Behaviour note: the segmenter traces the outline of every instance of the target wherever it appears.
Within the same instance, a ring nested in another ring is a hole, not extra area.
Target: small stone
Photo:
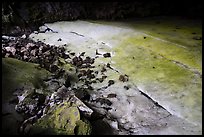
[[[113,103],[109,100],[104,98],[98,98],[94,101],[99,102],[102,104],[100,105],[107,104],[109,106],[113,105],[111,104]]]
[[[106,79],[108,77],[106,76],[102,76],[102,79]]]
[[[95,74],[98,74],[98,71],[95,71]]]
[[[50,69],[49,67],[50,72],[53,72],[51,73],[55,72],[57,72],[55,71],[59,69],[60,68],[56,65],[50,65]]]
[[[93,80],[92,83],[97,83],[96,80]]]
[[[62,53],[62,58],[66,59],[70,58],[68,54],[64,53]]]
[[[71,56],[74,56],[76,54],[73,52],[69,54],[73,55]]]
[[[20,52],[22,53],[26,51],[26,48],[25,47],[21,47]]]
[[[90,74],[86,76],[88,77],[87,78],[91,79],[95,78],[95,75],[94,74]]]
[[[108,86],[110,86],[114,84],[115,83],[114,80],[109,80],[108,82]]]
[[[26,35],[25,34],[20,37],[24,39],[26,38]]]
[[[127,90],[129,90],[129,86],[125,86],[123,87]]]
[[[56,41],[62,41],[62,39],[60,38]]]
[[[94,58],[86,57],[84,61],[82,62],[89,64],[93,64],[94,62]]]
[[[27,48],[25,49],[28,49],[35,46],[36,45],[32,43],[28,43],[25,47]]]
[[[98,80],[101,84],[103,81],[103,79],[101,78],[96,78],[96,80]]]
[[[36,50],[34,49],[35,50],[31,50],[30,54],[33,56],[36,56]]]
[[[85,52],[83,52],[78,56],[84,56]]]
[[[108,94],[107,98],[116,98],[117,95],[112,93],[110,94]]]
[[[25,60],[29,59],[28,58],[28,56],[24,55],[23,58]]]
[[[102,55],[106,58],[111,57],[111,54],[110,53],[106,53]]]
[[[127,75],[120,75],[119,78],[119,80],[123,82],[127,82],[129,79]]]
[[[13,56],[14,54],[15,56],[16,50],[14,47],[5,47],[5,49],[7,52],[11,52]]]
[[[102,67],[101,73],[102,72],[103,72],[107,71],[105,67]]]
[[[34,31],[35,34],[38,34],[38,31]]]

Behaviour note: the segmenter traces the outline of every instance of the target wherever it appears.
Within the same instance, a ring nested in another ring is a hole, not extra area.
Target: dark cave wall
[[[177,2],[172,2],[164,0],[163,1],[147,0],[149,1],[139,0],[138,1],[120,2],[3,2],[2,7],[2,33],[11,34],[16,34],[27,31],[36,30],[40,24],[41,26],[45,22],[52,22],[62,20],[66,20],[89,19],[99,19],[114,20],[135,17],[142,17],[155,16],[168,15],[166,16],[175,15],[193,17],[202,17],[202,4],[198,1],[184,1],[179,3]]]

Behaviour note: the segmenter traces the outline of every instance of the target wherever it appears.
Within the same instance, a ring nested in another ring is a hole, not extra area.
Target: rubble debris
[[[125,74],[126,75],[121,75],[119,76],[119,80],[123,82],[127,82],[129,79],[129,77]]]
[[[106,53],[102,55],[106,58],[112,57],[111,56],[111,54],[110,53]]]

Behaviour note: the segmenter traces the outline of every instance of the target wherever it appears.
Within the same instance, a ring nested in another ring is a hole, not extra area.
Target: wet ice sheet
[[[78,21],[74,22],[58,22],[45,25],[58,33],[49,32],[36,34],[32,34],[29,36],[35,40],[38,39],[52,45],[62,45],[66,44],[67,49],[77,53],[86,52],[85,54],[94,58],[96,49],[101,53],[109,52],[115,57],[111,58],[104,58],[101,56],[95,61],[95,66],[97,66],[109,63],[115,67],[120,73],[129,75],[132,83],[136,85],[140,90],[144,92],[166,109],[160,114],[164,117],[166,112],[170,112],[173,116],[167,118],[166,121],[169,125],[162,128],[150,129],[146,130],[143,128],[137,132],[135,130],[135,134],[189,134],[200,134],[202,125],[202,114],[201,110],[202,106],[201,101],[201,78],[189,69],[181,66],[170,60],[175,60],[188,66],[192,69],[195,69],[202,74],[201,67],[202,62],[201,57],[200,48],[196,48],[192,51],[182,47],[189,47],[184,43],[173,41],[160,37],[152,35],[155,32],[150,30],[147,31],[152,33],[141,32],[141,30],[122,25],[106,25],[102,23],[98,24],[84,21]],[[123,103],[131,102],[133,111],[138,109],[137,104],[140,104],[144,109],[144,113],[141,114],[137,111],[135,111],[135,116],[141,115],[139,116],[146,120],[150,115],[157,119],[157,115],[152,115],[154,110],[147,111],[146,105],[148,104],[148,100],[137,101],[136,97],[133,93],[137,92],[140,93],[136,90],[124,91],[122,85],[118,85],[115,88],[118,95],[123,94],[123,100],[127,98],[132,101],[126,101],[117,100],[115,104],[111,107],[117,107],[117,104],[128,105]],[[129,113],[128,114],[129,127],[132,124],[139,124],[136,118],[131,113],[128,108],[123,108],[118,107],[119,115],[124,115],[124,111]],[[111,71],[106,73],[109,79],[118,79],[118,75],[115,71]],[[94,86],[95,88],[107,85],[107,81]],[[97,96],[101,96],[105,94],[105,91],[99,91]],[[157,69],[152,69],[156,63]],[[176,125],[173,121],[179,121]],[[146,36],[148,41],[144,42]],[[152,122],[147,120],[147,124]],[[152,124],[156,124],[156,119]],[[133,97],[128,97],[132,94],[133,94]],[[182,118],[184,124],[181,124]],[[151,35],[151,39],[149,39],[149,35]],[[126,91],[126,95],[122,93]],[[140,24],[137,23],[138,28]],[[193,42],[191,39],[191,43],[197,43]],[[106,91],[111,93],[113,91]],[[133,57],[135,58],[133,62]]]

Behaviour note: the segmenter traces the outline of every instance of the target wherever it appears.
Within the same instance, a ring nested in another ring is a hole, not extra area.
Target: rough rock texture
[[[37,64],[28,63],[20,61],[15,59],[9,58],[2,58],[2,115],[2,133],[6,135],[9,134],[19,134],[18,128],[19,130],[20,125],[24,120],[23,116],[17,113],[15,109],[15,105],[18,104],[19,100],[22,100],[24,96],[22,96],[24,88],[25,89],[32,89],[36,86],[41,87],[41,84],[42,80],[49,76],[51,74],[49,72],[43,69],[37,68]],[[19,98],[16,98],[18,94]]]
[[[142,17],[160,15],[180,15],[193,16],[202,17],[202,7],[200,2],[188,1],[175,3],[170,1],[155,1],[151,0],[147,1],[138,0],[140,1],[118,2],[59,2],[3,2],[2,9],[2,22],[3,24],[2,29],[4,33],[18,34],[24,32],[29,32],[30,30],[37,29],[39,25],[41,25],[46,22],[51,22],[65,20],[88,19],[121,19],[131,17]]]
[[[88,135],[91,133],[91,129],[90,125],[86,122],[86,123],[81,120],[80,119],[80,114],[78,108],[75,106],[70,105],[70,103],[69,102],[66,102],[62,103],[54,109],[55,110],[51,112],[37,121],[31,129],[30,134],[33,135],[40,134],[40,135],[44,134],[53,135],[51,134],[58,135],[75,135],[73,134],[80,135]]]
[[[75,134],[87,134],[85,135],[91,134],[91,127],[89,122],[85,118],[81,119],[80,117],[80,113],[90,117],[93,111],[89,108],[80,100],[75,96],[63,85],[64,81],[59,79],[54,79],[49,80],[51,76],[49,72],[41,68],[36,64],[25,62],[10,58],[3,58],[3,70],[4,74],[2,78],[2,81],[4,85],[2,90],[3,100],[2,110],[3,118],[2,127],[3,125],[3,134],[23,134],[27,135],[34,134],[64,134],[68,135]],[[32,125],[39,119],[44,121],[37,125],[37,130]],[[74,74],[77,72],[70,72],[67,66],[64,72],[70,74]],[[50,122],[54,122],[54,126],[48,127],[43,126],[45,125],[50,125],[48,120],[52,120]],[[56,86],[50,85],[54,81],[60,85]],[[60,65],[62,68],[65,64],[61,63]],[[13,81],[11,86],[7,85]],[[63,99],[68,101],[63,103]],[[63,58],[59,60],[63,62]],[[42,74],[38,77],[37,74]],[[14,79],[13,76],[17,76]],[[51,112],[54,115],[50,115]],[[61,117],[57,116],[61,115]],[[34,128],[34,130],[30,131]]]

